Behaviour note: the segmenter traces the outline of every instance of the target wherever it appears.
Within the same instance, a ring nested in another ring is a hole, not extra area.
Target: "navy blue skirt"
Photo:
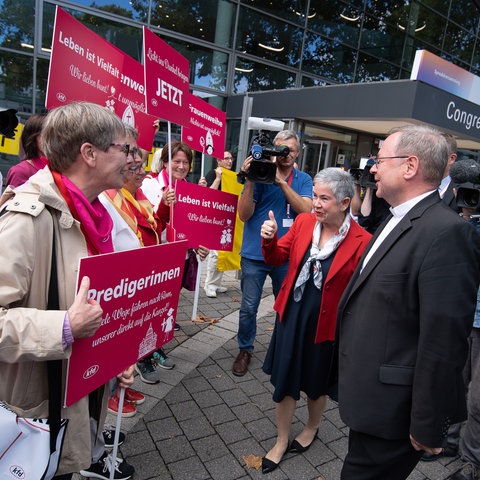
[[[270,380],[275,389],[273,395],[273,400],[278,403],[287,395],[298,401],[302,390],[310,399],[315,400],[321,396],[327,394],[327,382],[332,358],[334,341],[326,341],[318,344],[314,344],[319,313],[322,297],[322,290],[317,289],[313,282],[312,271],[306,284],[302,299],[298,302],[293,301],[293,289],[290,293],[282,323],[277,316],[273,333],[263,365],[263,371],[271,376]],[[335,252],[329,257],[321,262],[323,275],[326,280]],[[299,272],[308,258],[310,249],[308,249],[298,271]]]

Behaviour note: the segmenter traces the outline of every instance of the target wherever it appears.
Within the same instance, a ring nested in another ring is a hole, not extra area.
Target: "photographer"
[[[374,162],[374,157],[370,157],[363,170],[356,173],[358,178],[355,178],[355,195],[352,201],[352,214],[357,216],[358,223],[366,230],[370,233],[373,234],[386,217],[389,215],[389,206],[387,202],[381,198],[378,198],[375,193],[376,189],[375,181],[373,176],[369,171]],[[363,190],[363,195],[360,194]]]
[[[297,214],[312,211],[312,180],[309,175],[294,168],[294,164],[299,154],[299,141],[296,133],[290,130],[283,130],[276,135],[273,144],[278,147],[285,146],[289,149],[288,155],[274,157],[276,168],[275,180],[273,184],[258,183],[249,178],[248,174],[253,160],[251,155],[243,163],[240,174],[246,177],[245,185],[238,203],[238,214],[241,220],[245,222],[241,254],[241,264],[242,276],[241,281],[242,299],[239,316],[239,324],[237,338],[240,351],[233,364],[233,374],[242,377],[247,372],[253,351],[256,332],[256,316],[267,274],[272,279],[273,293],[277,295],[288,268],[288,264],[276,267],[266,265],[262,256],[260,230],[264,221],[268,219],[268,213],[271,209],[278,220],[278,238],[282,237],[288,230]]]

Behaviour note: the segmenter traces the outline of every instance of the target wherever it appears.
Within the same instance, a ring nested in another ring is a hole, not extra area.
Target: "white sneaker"
[[[219,293],[223,293],[227,292],[228,289],[225,287],[216,287],[216,292]]]
[[[214,286],[208,285],[208,286],[204,288],[205,292],[207,297],[214,298],[216,298],[216,290]]]

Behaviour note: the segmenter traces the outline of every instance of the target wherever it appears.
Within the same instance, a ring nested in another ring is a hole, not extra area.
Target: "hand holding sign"
[[[123,371],[117,375],[116,379],[117,383],[117,388],[128,388],[132,386],[134,382],[134,365],[127,367],[124,371]]]
[[[261,228],[261,237],[268,241],[272,240],[274,237],[278,229],[278,227],[273,211],[269,210],[269,220],[266,220],[263,224]]]
[[[164,191],[162,195],[162,200],[165,205],[169,206],[174,203],[176,199],[175,194],[175,190],[174,190],[168,186]]]
[[[99,303],[92,299],[86,298],[90,287],[90,278],[85,276],[82,279],[76,298],[72,305],[68,310],[68,314],[70,319],[70,325],[73,337],[76,338],[80,338],[91,337],[97,331],[101,324],[103,311]]]

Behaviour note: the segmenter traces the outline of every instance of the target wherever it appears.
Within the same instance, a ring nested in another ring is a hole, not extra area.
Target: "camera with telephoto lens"
[[[266,132],[261,130],[253,139],[250,150],[250,154],[253,159],[250,165],[247,177],[252,182],[268,184],[273,184],[276,176],[276,164],[271,161],[271,157],[282,156],[287,157],[290,152],[288,146],[275,146]]]
[[[354,183],[359,184],[363,188],[370,188],[376,190],[376,184],[374,179],[374,175],[369,172],[374,163],[372,158],[363,157],[360,161],[359,168],[353,168],[348,171],[353,178]]]

